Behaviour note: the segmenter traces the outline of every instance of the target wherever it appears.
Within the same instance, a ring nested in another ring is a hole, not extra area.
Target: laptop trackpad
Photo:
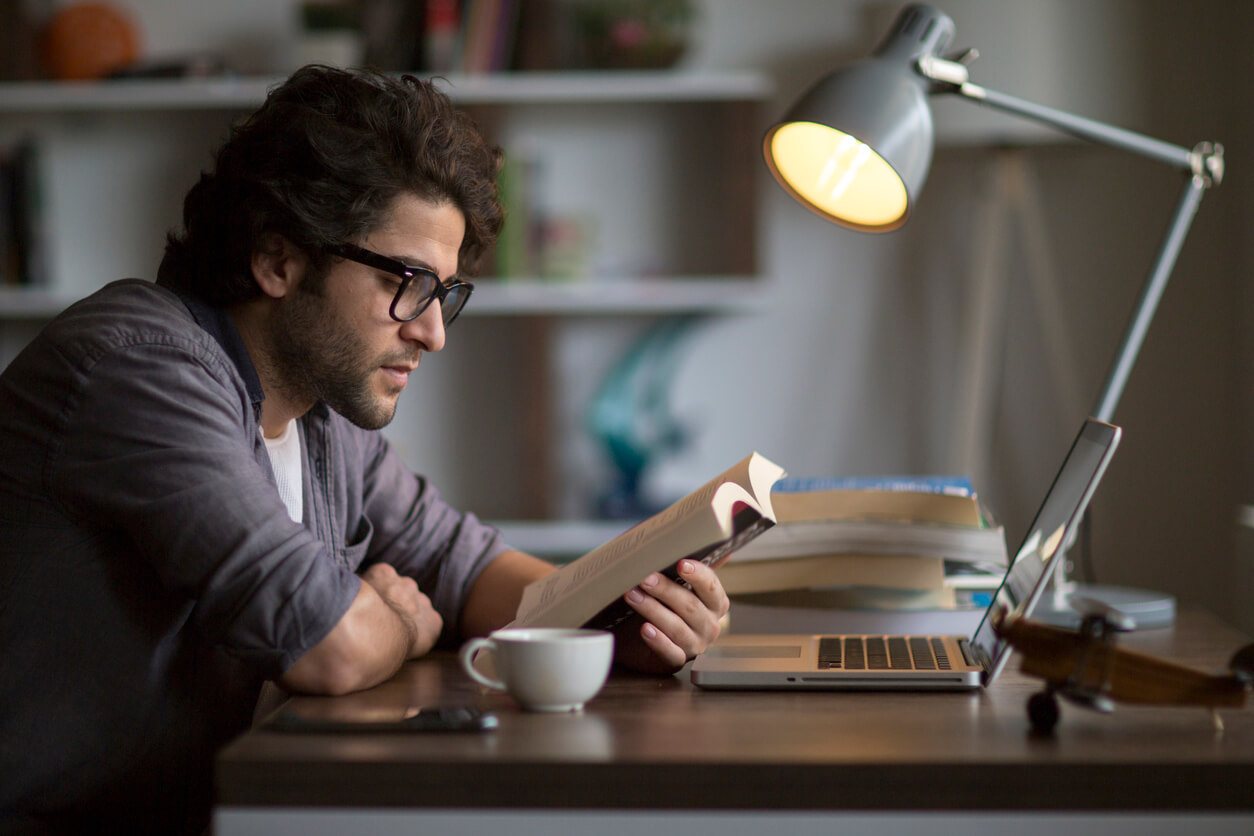
[[[795,659],[800,658],[802,651],[802,645],[792,644],[734,645],[720,646],[716,643],[706,651],[706,655],[726,658],[749,659]]]

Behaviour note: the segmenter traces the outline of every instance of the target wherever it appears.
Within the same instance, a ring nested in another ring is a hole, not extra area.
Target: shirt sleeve
[[[364,509],[375,531],[366,563],[385,562],[394,566],[398,572],[414,578],[445,621],[440,644],[448,645],[461,639],[457,626],[470,588],[481,570],[508,548],[495,528],[480,521],[474,514],[457,510],[442,499],[437,489],[424,477],[413,472],[379,433],[371,433],[372,442],[367,449],[364,485]]]
[[[81,363],[81,382],[60,412],[62,444],[51,453],[47,474],[50,490],[65,504],[67,512],[117,540],[116,551],[129,550],[155,574],[169,594],[191,601],[189,621],[205,640],[257,665],[263,676],[278,676],[330,632],[349,608],[361,581],[326,555],[326,546],[289,519],[270,477],[256,457],[251,405],[243,386],[222,355],[195,339],[171,336],[113,348]]]

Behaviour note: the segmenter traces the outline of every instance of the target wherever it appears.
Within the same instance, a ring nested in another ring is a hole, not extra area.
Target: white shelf
[[[711,277],[639,280],[595,280],[575,282],[514,281],[504,282],[493,279],[477,281],[471,303],[466,308],[465,316],[550,316],[657,315],[714,313],[729,314],[759,312],[769,299],[759,279]],[[0,288],[0,320],[52,318],[78,299],[80,295],[37,288]]]
[[[52,318],[78,299],[81,295],[31,287],[0,287],[0,319],[35,319]]]
[[[474,293],[466,309],[467,315],[595,315],[715,313],[746,313],[759,310],[768,299],[761,280],[749,277],[739,278],[711,277],[638,280],[587,280],[570,282],[518,281],[485,280],[476,282]]]
[[[561,72],[450,76],[445,88],[454,100],[465,103],[628,102],[678,102],[766,100],[773,94],[773,86],[767,77],[757,73],[740,71],[711,73],[660,71],[646,72],[606,71],[602,72]]]
[[[693,73],[677,72],[552,72],[487,75],[453,75],[437,82],[460,104],[591,103],[638,102],[763,101],[770,97],[773,87],[765,75],[749,72]],[[80,112],[251,110],[263,101],[268,90],[283,80],[278,76],[193,79],[127,80],[96,82],[17,82],[0,84],[0,114],[58,114]]]

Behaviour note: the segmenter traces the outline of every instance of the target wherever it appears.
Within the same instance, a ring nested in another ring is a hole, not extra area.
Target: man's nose
[[[425,350],[432,352],[440,351],[444,347],[446,336],[443,322],[441,305],[439,300],[434,299],[418,317],[402,324],[401,334],[404,339],[421,343]]]

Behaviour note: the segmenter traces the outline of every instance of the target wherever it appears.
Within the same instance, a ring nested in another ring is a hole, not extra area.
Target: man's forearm
[[[506,624],[514,618],[524,586],[555,571],[554,565],[519,551],[508,551],[501,554],[486,567],[475,580],[465,603],[460,621],[461,633],[466,636],[483,635]]]
[[[369,583],[363,582],[349,609],[329,634],[296,662],[278,681],[288,690],[310,693],[338,695],[370,687],[391,677],[409,656],[417,641],[416,628],[397,607],[382,596]]]

